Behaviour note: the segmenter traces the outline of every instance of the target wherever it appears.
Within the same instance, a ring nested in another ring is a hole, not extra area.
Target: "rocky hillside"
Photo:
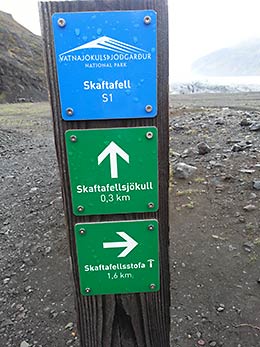
[[[10,102],[9,103],[25,101],[40,101],[47,100],[47,92],[44,71],[41,37],[33,34],[14,20],[11,15],[0,11],[0,103]]]
[[[194,73],[205,76],[255,76],[260,75],[260,38],[246,41],[236,46],[222,49],[216,51],[201,58],[194,62],[192,69]]]

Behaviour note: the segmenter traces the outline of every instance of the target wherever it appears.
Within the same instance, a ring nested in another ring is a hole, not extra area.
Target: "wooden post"
[[[54,133],[57,155],[61,178],[65,214],[68,226],[68,234],[75,290],[78,331],[82,347],[117,347],[121,346],[126,347],[165,347],[169,346],[170,319],[169,314],[170,299],[169,290],[169,262],[168,255],[169,237],[168,214],[168,13],[167,0],[87,0],[83,1],[63,1],[39,2],[45,57],[45,61],[54,126]],[[157,11],[157,88],[158,110],[157,116],[153,118],[107,120],[103,122],[98,120],[64,121],[61,117],[61,108],[55,58],[55,54],[51,21],[52,14],[60,12],[114,11],[135,10],[149,10]],[[159,195],[159,208],[157,212],[133,213],[118,215],[102,215],[76,216],[72,211],[71,191],[64,133],[69,129],[97,129],[127,127],[141,127],[144,126],[154,126],[158,128]],[[128,220],[157,219],[159,223],[159,250],[161,287],[159,292],[116,295],[83,296],[80,292],[79,277],[74,229],[75,224],[84,222],[117,221],[123,219]]]

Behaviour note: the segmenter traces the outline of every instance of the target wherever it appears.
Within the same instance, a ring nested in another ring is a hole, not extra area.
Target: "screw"
[[[145,109],[147,113],[148,113],[152,112],[153,108],[151,105],[146,105]]]
[[[149,232],[150,231],[153,231],[154,229],[154,225],[150,224],[148,227]]]
[[[80,234],[83,235],[85,234],[86,230],[83,228],[82,227],[79,231]]]
[[[85,292],[88,293],[92,292],[91,291],[91,288],[85,288]]]
[[[68,108],[67,107],[66,112],[68,116],[72,116],[74,114],[74,110],[72,108]]]
[[[77,142],[77,137],[75,135],[71,135],[70,137],[70,141],[73,142]]]
[[[58,25],[61,27],[65,27],[66,26],[66,22],[64,18],[59,18],[57,21]]]
[[[144,17],[144,23],[148,25],[149,24],[150,24],[152,20],[150,16],[148,16],[148,15]]]
[[[146,133],[146,138],[148,139],[152,139],[153,137],[153,133],[149,131],[149,132]]]
[[[153,290],[157,287],[156,286],[155,284],[150,284],[150,286],[149,286],[151,290]]]
[[[148,204],[148,208],[153,209],[154,207],[154,203],[153,202],[149,202]]]
[[[84,211],[84,207],[82,206],[78,206],[77,208],[78,212],[83,212]]]

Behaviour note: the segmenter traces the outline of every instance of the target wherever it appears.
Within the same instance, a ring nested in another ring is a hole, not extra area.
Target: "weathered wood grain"
[[[169,265],[168,254],[169,238],[168,215],[168,13],[167,0],[85,0],[81,1],[62,1],[40,2],[39,5],[44,46],[45,63],[52,109],[56,150],[61,177],[64,207],[68,228],[69,245],[72,262],[72,269],[75,287],[75,298],[78,321],[78,332],[82,347],[168,347],[170,322],[169,313],[170,300],[169,289]],[[158,70],[158,116],[153,119],[138,119],[99,121],[63,121],[61,117],[61,110],[55,60],[51,22],[52,13],[59,12],[103,11],[130,10],[142,10],[144,9],[153,9],[157,11],[158,21]],[[154,126],[158,127],[159,143],[159,211],[155,213],[140,213],[119,215],[77,216],[73,215],[70,190],[68,168],[65,147],[64,133],[68,129],[80,129],[130,127],[138,126]],[[153,293],[123,295],[109,295],[85,297],[80,294],[74,231],[74,224],[82,222],[113,221],[123,220],[146,219],[157,218],[159,223],[161,291]]]

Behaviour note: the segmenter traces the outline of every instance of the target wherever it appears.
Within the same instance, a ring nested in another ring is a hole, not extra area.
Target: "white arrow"
[[[124,160],[128,163],[129,163],[129,155],[123,150],[115,143],[112,141],[100,154],[98,157],[98,165],[100,165],[107,156],[110,156],[110,162],[111,178],[118,178],[118,174],[117,155],[118,155]]]
[[[103,244],[103,248],[119,248],[126,247],[124,251],[119,254],[118,257],[126,257],[138,244],[136,241],[127,234],[124,232],[117,232],[118,235],[126,241],[120,242],[104,242]]]

